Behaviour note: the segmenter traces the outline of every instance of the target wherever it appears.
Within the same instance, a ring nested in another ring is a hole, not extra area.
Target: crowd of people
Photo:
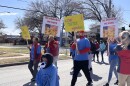
[[[70,44],[70,56],[72,56],[73,62],[73,72],[72,79],[70,84],[72,84],[69,86],[75,86],[77,79],[78,73],[79,75],[80,70],[82,70],[85,76],[88,83],[87,82],[86,86],[92,86],[93,84],[93,82],[90,73],[93,70],[91,62],[94,61],[95,63],[95,57],[97,57],[97,62],[101,62],[99,60],[99,53],[101,53],[102,63],[104,63],[104,52],[107,51],[107,54],[109,58],[109,62],[110,66],[108,74],[108,80],[106,84],[103,86],[109,86],[109,84],[112,78],[112,73],[114,72],[115,75],[117,80],[115,81],[114,85],[125,86],[125,85],[127,81],[127,86],[130,86],[130,67],[129,69],[130,63],[130,34],[128,31],[124,31],[119,34],[119,36],[118,40],[115,38],[108,39],[106,44],[102,39],[100,42],[92,38],[88,38],[84,36],[84,31],[80,31],[76,33],[78,33],[78,37],[74,39],[75,40],[71,43]],[[28,47],[30,51],[30,61],[28,67],[32,75],[32,77],[31,81],[36,81],[37,85],[40,86],[60,86],[59,83],[60,76],[58,74],[58,68],[57,64],[59,53],[59,45],[58,41],[54,39],[54,36],[49,36],[49,39],[44,48],[44,55],[42,55],[41,50],[41,46],[38,42],[38,38],[34,38],[33,40],[33,44],[30,46],[28,46]],[[40,67],[39,68],[38,64],[41,63]],[[117,68],[118,66],[118,70]]]

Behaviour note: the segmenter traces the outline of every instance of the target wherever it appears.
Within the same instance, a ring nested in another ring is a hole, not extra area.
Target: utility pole
[[[109,0],[109,16],[107,17],[111,18],[112,16],[112,0]]]
[[[64,19],[61,18],[65,16],[65,12],[66,8],[67,0],[65,0],[65,2],[62,8],[61,7],[61,12],[60,17],[63,21]],[[60,48],[62,45],[62,41],[63,33],[64,25],[64,21],[62,27],[62,28],[60,36]]]

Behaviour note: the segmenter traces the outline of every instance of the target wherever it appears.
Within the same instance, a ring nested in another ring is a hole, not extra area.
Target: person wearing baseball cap
[[[89,63],[88,55],[90,55],[88,53],[90,50],[91,45],[90,44],[89,40],[84,36],[84,34],[85,36],[84,31],[79,31],[77,35],[79,36],[79,39],[75,39],[75,43],[72,44],[72,49],[75,50],[74,65],[74,70],[72,79],[71,84],[71,86],[75,86],[76,80],[77,82],[77,77],[80,71],[80,70],[84,70],[83,71],[88,82],[86,86],[88,86],[92,85],[92,80],[90,76],[89,67],[88,69]]]
[[[59,79],[57,69],[55,65],[53,65],[53,56],[51,54],[47,53],[46,52],[43,56],[42,54],[42,58],[43,62],[42,62],[39,70],[36,77],[36,82],[38,86],[59,86]]]

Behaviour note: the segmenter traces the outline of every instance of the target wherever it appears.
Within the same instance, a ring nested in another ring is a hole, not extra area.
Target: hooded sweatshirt
[[[53,64],[51,65],[47,68],[43,69],[45,68],[40,68],[40,69],[37,74],[36,79],[37,86],[59,86],[59,78],[57,73],[57,69]]]
[[[46,58],[47,60],[47,62],[43,62],[41,65],[40,69],[37,74],[36,78],[36,82],[38,86],[59,86],[59,79],[57,71],[57,68],[52,64],[53,62],[53,56],[51,54],[47,53],[43,55],[42,54],[42,58]]]

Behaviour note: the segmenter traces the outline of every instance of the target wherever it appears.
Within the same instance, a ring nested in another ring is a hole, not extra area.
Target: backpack
[[[96,48],[95,44],[91,42],[91,50],[92,52],[96,51]]]

